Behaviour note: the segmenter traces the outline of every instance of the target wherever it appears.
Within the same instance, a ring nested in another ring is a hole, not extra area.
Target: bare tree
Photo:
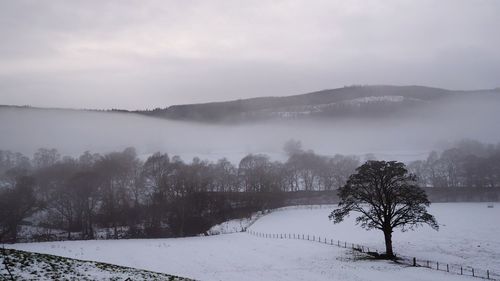
[[[243,158],[240,162],[238,169],[238,175],[243,186],[243,190],[246,192],[260,192],[269,191],[269,175],[271,164],[268,156],[261,154],[249,154]]]
[[[33,156],[33,160],[35,167],[40,168],[47,167],[52,165],[56,163],[60,158],[61,157],[57,150],[55,149],[40,148],[35,152]]]
[[[118,236],[117,228],[119,224],[128,220],[128,212],[132,201],[131,192],[135,184],[136,175],[139,164],[134,148],[128,148],[121,152],[116,152],[107,154],[96,164],[96,168],[100,175],[101,212],[103,213],[104,219],[107,225],[113,227],[114,233],[116,239]]]
[[[351,175],[346,185],[339,190],[340,202],[337,209],[332,212],[328,217],[336,223],[340,223],[352,212],[357,212],[361,214],[355,221],[365,229],[380,229],[384,234],[386,249],[386,255],[389,259],[394,257],[392,245],[392,233],[395,228],[401,228],[403,232],[426,223],[438,231],[438,225],[434,217],[426,211],[426,207],[430,204],[424,191],[415,184],[416,176],[409,173],[403,163],[394,161],[368,161],[357,169],[355,174]]]
[[[69,200],[71,201],[71,208],[73,209],[74,223],[78,230],[81,230],[84,237],[90,239],[94,238],[93,224],[99,198],[98,191],[99,182],[97,173],[90,171],[84,171],[74,174],[68,181]]]
[[[235,166],[225,158],[218,160],[218,163],[212,164],[213,182],[210,191],[229,192],[235,192],[239,191],[238,188],[238,183],[237,170]]]
[[[34,179],[31,177],[20,177],[13,188],[9,189],[0,190],[0,241],[8,240],[12,243],[17,241],[18,228],[22,221],[34,213],[41,206],[34,196]]]

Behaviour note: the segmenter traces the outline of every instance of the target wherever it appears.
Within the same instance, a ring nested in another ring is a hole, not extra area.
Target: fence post
[[[447,263],[447,272],[449,272],[449,265]]]
[[[331,245],[333,245],[333,239],[331,239]]]
[[[437,262],[437,270],[439,270],[439,262]]]
[[[487,270],[487,279],[491,279],[489,277],[489,270]]]
[[[307,240],[309,240],[309,235],[307,235]]]
[[[428,259],[427,262],[427,267],[430,268]]]
[[[338,243],[337,246],[340,247],[340,241],[338,239]]]
[[[413,257],[413,266],[416,266],[416,259],[417,258]]]
[[[474,267],[473,269],[472,267],[472,276],[475,277]]]
[[[463,267],[461,265],[460,271],[460,275],[463,275]]]
[[[344,248],[347,248],[347,242],[345,242]]]

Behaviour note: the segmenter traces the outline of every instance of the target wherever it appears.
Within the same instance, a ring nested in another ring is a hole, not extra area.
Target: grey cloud
[[[499,1],[316,1],[272,1],[268,2],[230,1],[52,1],[21,1],[0,2],[0,39],[0,103],[46,106],[99,108],[122,107],[131,109],[161,107],[173,104],[219,100],[270,95],[287,95],[352,84],[418,84],[456,89],[497,87],[500,57],[500,40],[496,29],[500,24]]]

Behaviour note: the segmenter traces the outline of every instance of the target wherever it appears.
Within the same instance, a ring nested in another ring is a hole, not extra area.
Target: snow
[[[343,103],[354,105],[372,103],[389,102],[398,103],[402,102],[406,100],[417,101],[421,101],[423,100],[412,98],[407,98],[403,96],[366,96],[368,97],[364,97],[343,101]]]
[[[202,280],[430,280],[472,280],[468,278],[422,268],[413,268],[382,261],[353,260],[354,257],[350,250],[308,241],[277,239],[263,239],[243,233],[214,236],[170,239],[87,241],[50,242],[14,245],[15,248],[88,260],[93,260],[177,275]]]
[[[418,228],[414,231],[401,232],[396,230],[393,234],[394,249],[397,254],[421,259],[453,264],[466,265],[478,268],[488,269],[500,274],[500,207],[498,203],[492,208],[488,208],[489,203],[438,203],[430,205],[429,212],[435,216],[440,226],[440,230],[436,231],[427,226]],[[303,233],[364,245],[373,249],[384,250],[383,232],[375,230],[367,231],[355,225],[355,214],[352,215],[340,224],[333,224],[328,218],[329,214],[336,206],[323,206],[319,209],[316,205],[314,208],[287,208],[272,213],[259,219],[250,229],[254,231],[272,233]]]
[[[16,280],[116,280],[161,280],[178,281],[186,279],[164,274],[100,263],[88,261],[84,261],[43,254],[32,253],[21,251],[0,249],[0,280],[9,280],[12,278]],[[7,265],[9,270],[5,269]]]
[[[176,275],[201,280],[379,280],[477,280],[477,279],[424,268],[416,268],[385,261],[366,260],[362,254],[351,250],[315,242],[289,239],[265,239],[242,232],[223,235],[170,239],[92,240],[17,244],[8,246],[17,249],[57,255],[85,260],[92,260]],[[499,219],[499,205],[489,209],[486,204],[474,204],[451,203],[433,205],[431,209],[441,224],[441,230],[437,232],[423,228],[416,231],[395,235],[396,252],[422,257],[427,256],[434,260],[453,261],[465,261],[469,263],[488,264],[492,269],[498,269],[497,261],[500,247],[497,237],[500,225],[493,223]],[[352,225],[351,220],[335,226],[326,218],[333,206],[320,208],[290,208],[276,211],[259,219],[249,228],[253,231],[260,231],[268,233],[307,233],[331,237],[362,244],[368,244],[382,248],[382,234],[375,231],[365,231]]]
[[[231,233],[243,232],[251,222],[253,220],[246,218],[242,219],[234,219],[214,226],[210,228],[211,229],[206,232],[210,235],[228,234]]]
[[[228,234],[231,233],[243,232],[249,227],[253,224],[265,214],[259,211],[253,214],[250,218],[234,219],[216,225],[210,228],[211,229],[206,232],[210,235]]]

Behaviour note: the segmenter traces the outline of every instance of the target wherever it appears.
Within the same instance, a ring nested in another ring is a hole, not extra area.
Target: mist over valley
[[[380,159],[392,159],[407,161],[425,158],[431,150],[441,150],[463,139],[473,139],[488,143],[496,143],[500,138],[497,120],[500,120],[500,94],[499,90],[469,92],[465,94],[454,93],[442,98],[439,93],[431,93],[425,88],[420,92],[411,90],[411,99],[422,101],[414,104],[404,104],[405,88],[397,87],[358,86],[362,93],[353,98],[333,92],[329,97],[346,106],[322,116],[297,116],[296,112],[284,115],[284,109],[297,107],[283,106],[283,102],[277,102],[259,111],[247,111],[224,110],[227,106],[216,104],[221,108],[217,112],[218,116],[226,116],[225,121],[217,121],[207,118],[203,120],[180,120],[167,115],[162,117],[146,112],[99,111],[31,108],[27,107],[0,107],[0,130],[1,134],[0,147],[31,156],[38,148],[56,148],[64,155],[76,156],[86,151],[102,153],[121,150],[132,145],[143,158],[158,151],[181,156],[186,162],[197,156],[203,159],[214,160],[225,157],[236,163],[248,153],[264,153],[277,160],[283,160],[286,156],[283,150],[284,143],[291,139],[300,140],[304,147],[323,155],[345,154],[356,155],[362,158],[366,154],[373,154]],[[213,104],[184,106],[190,108],[189,116],[203,115],[206,107],[213,107]],[[318,94],[310,94],[299,97],[309,101],[310,106],[321,107],[325,97],[313,104],[310,97]],[[253,116],[242,121],[243,112]],[[279,108],[280,116],[269,114]],[[261,118],[256,118],[258,113],[262,114]]]

